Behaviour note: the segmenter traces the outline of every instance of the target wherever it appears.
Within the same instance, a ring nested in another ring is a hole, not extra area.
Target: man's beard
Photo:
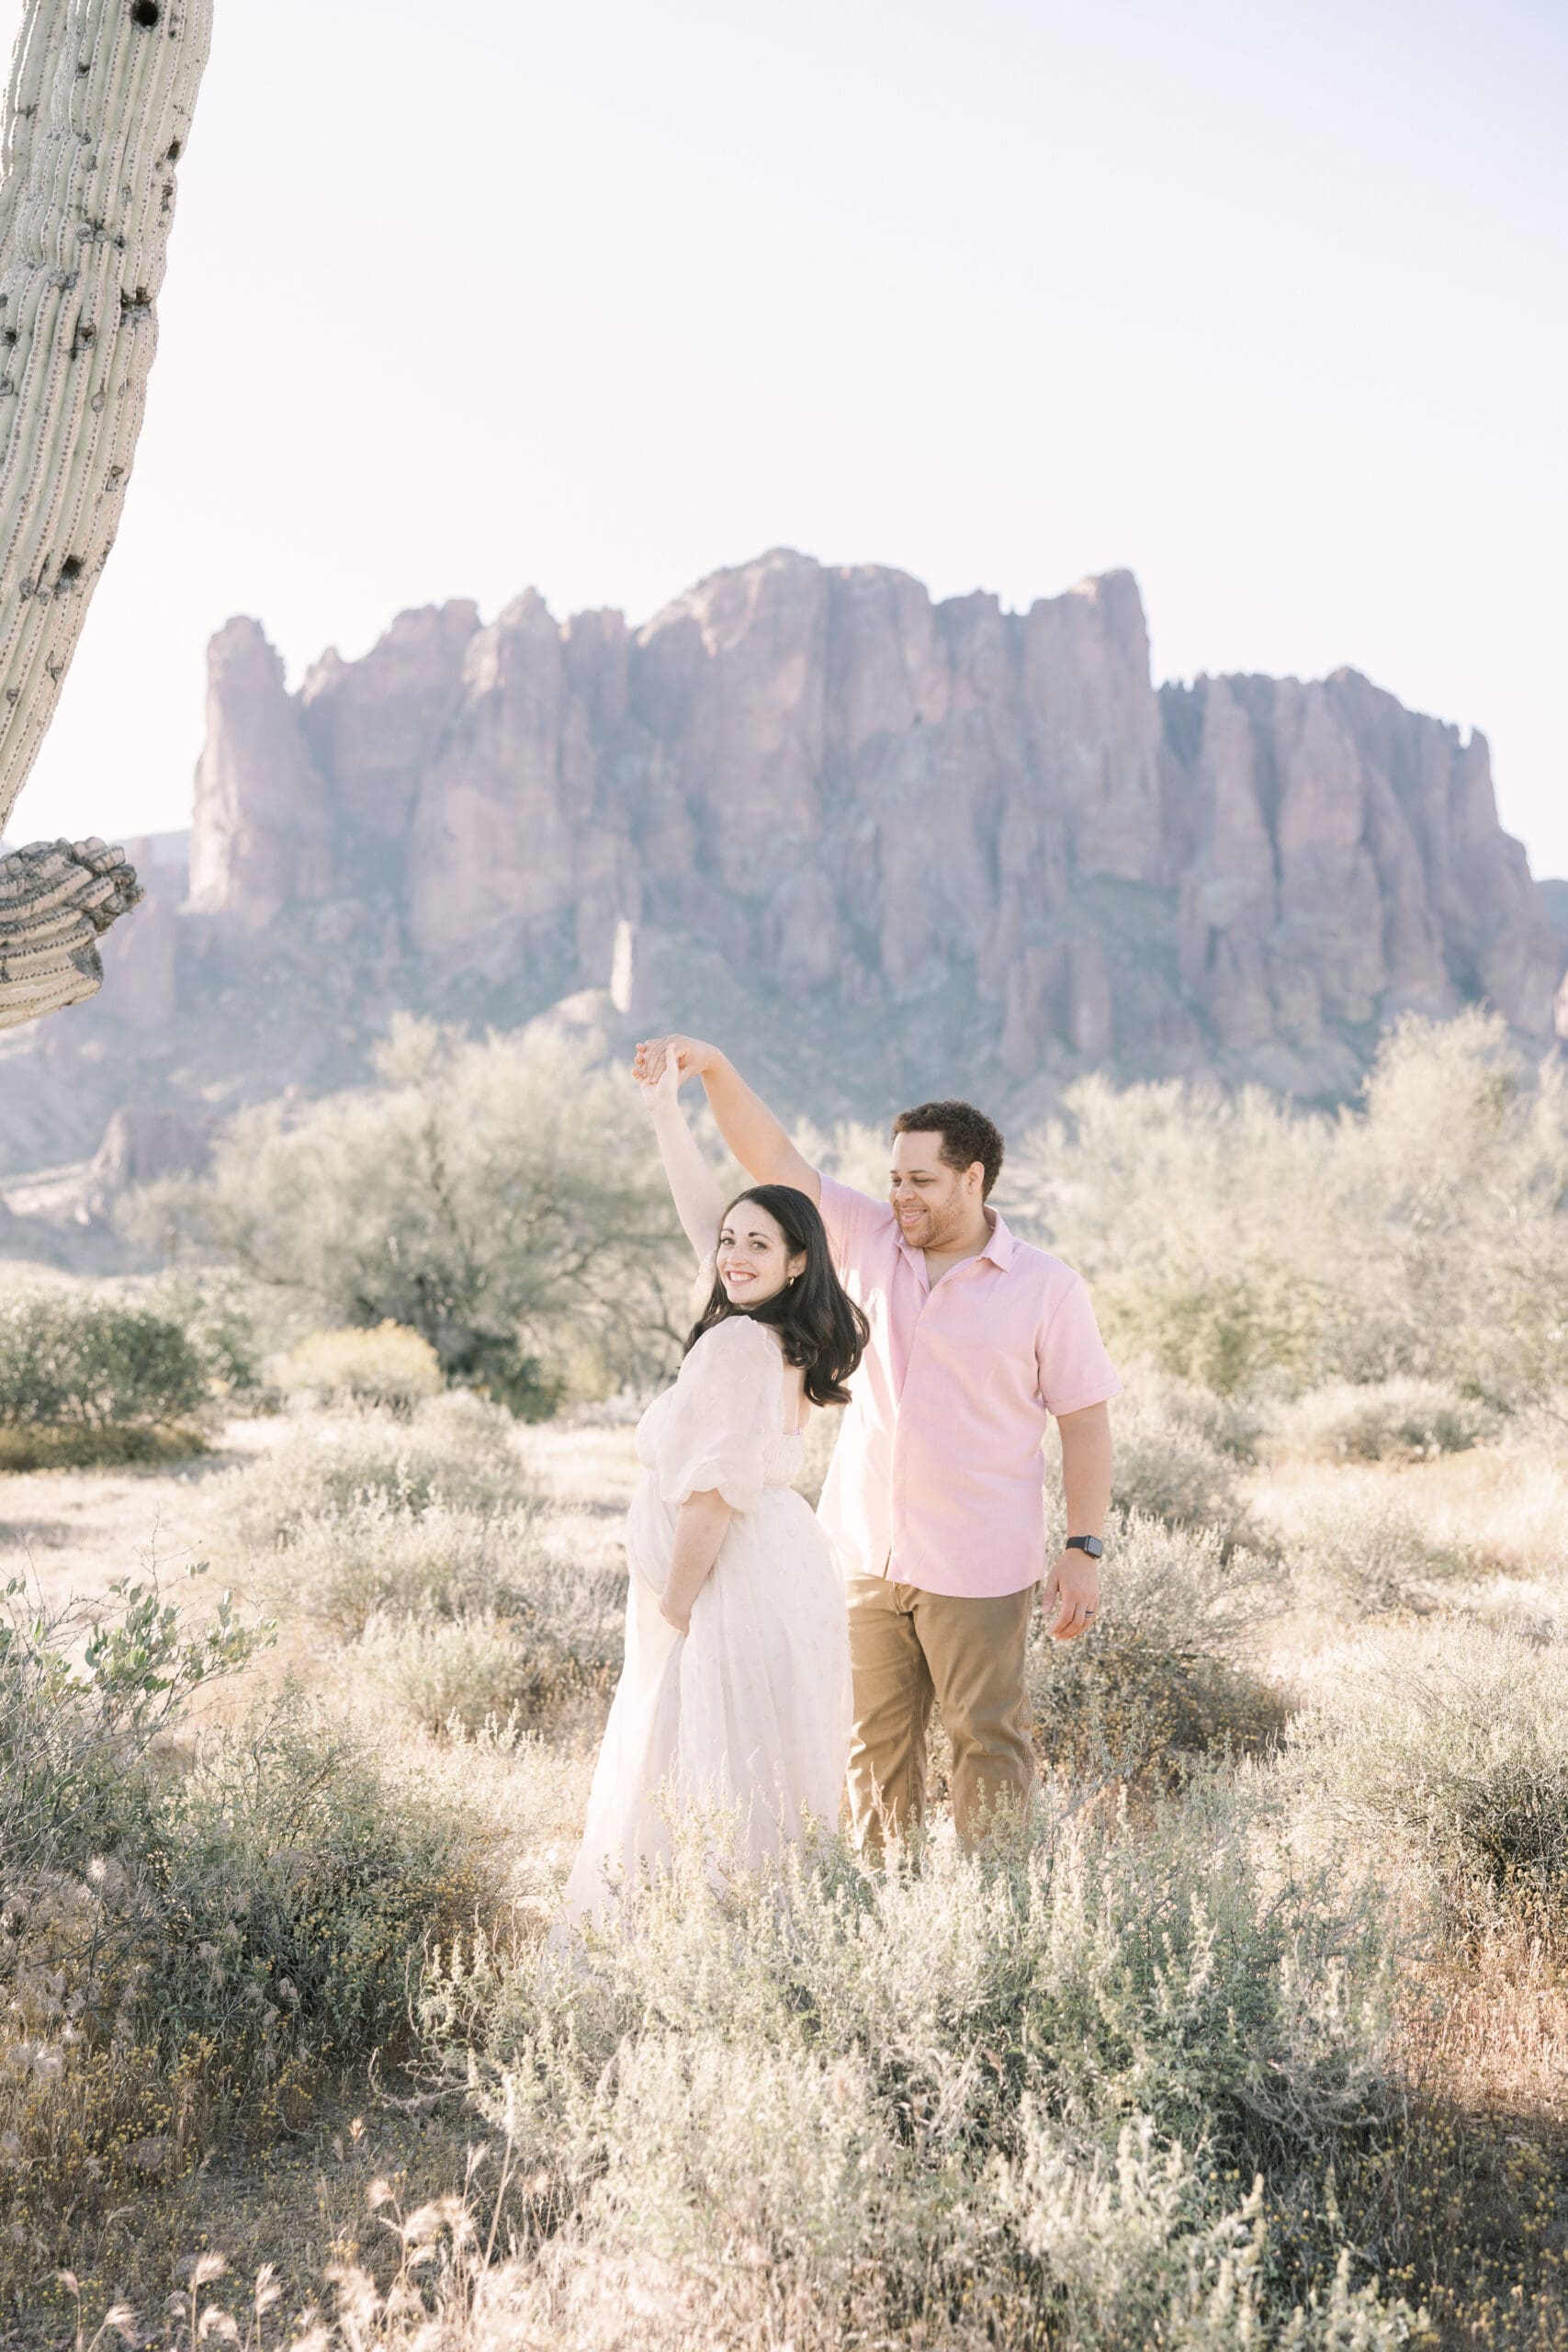
[[[927,1206],[912,1229],[904,1228],[907,1238],[920,1249],[939,1251],[956,1238],[962,1222],[959,1204],[953,1204],[941,1210]]]

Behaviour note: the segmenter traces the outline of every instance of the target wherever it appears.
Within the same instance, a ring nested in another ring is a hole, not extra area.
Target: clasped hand
[[[704,1075],[716,1057],[713,1046],[680,1034],[672,1034],[637,1043],[634,1058],[634,1076],[643,1088],[658,1083],[671,1059],[679,1067],[677,1083],[688,1076]]]

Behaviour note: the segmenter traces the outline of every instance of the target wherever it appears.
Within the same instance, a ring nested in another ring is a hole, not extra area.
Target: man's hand
[[[820,1200],[820,1176],[803,1157],[769,1107],[756,1095],[718,1046],[681,1034],[643,1040],[636,1048],[633,1074],[644,1087],[657,1082],[670,1060],[677,1062],[680,1077],[700,1076],[723,1141],[747,1175],[757,1182],[786,1184],[801,1191],[815,1204]]]
[[[1078,1549],[1060,1552],[1044,1582],[1043,1600],[1052,1638],[1061,1642],[1071,1640],[1089,1629],[1097,1618],[1100,1602],[1100,1564]]]
[[[661,1076],[668,1057],[676,1057],[682,1079],[689,1075],[705,1076],[718,1057],[716,1046],[681,1035],[671,1035],[638,1043],[634,1060],[634,1075],[642,1086],[656,1084]]]

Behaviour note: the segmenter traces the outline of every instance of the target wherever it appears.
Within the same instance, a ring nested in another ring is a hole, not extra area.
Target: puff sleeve
[[[655,1467],[662,1501],[673,1508],[695,1494],[716,1490],[734,1511],[754,1510],[763,1489],[765,1448],[781,1430],[782,1355],[767,1329],[733,1316],[705,1332],[683,1362],[659,1440]]]

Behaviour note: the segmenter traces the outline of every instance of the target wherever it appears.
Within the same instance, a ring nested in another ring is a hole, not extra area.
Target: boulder
[[[202,1130],[172,1110],[128,1104],[113,1112],[88,1171],[91,1198],[98,1209],[129,1190],[170,1175],[199,1172],[207,1164],[210,1145]]]

